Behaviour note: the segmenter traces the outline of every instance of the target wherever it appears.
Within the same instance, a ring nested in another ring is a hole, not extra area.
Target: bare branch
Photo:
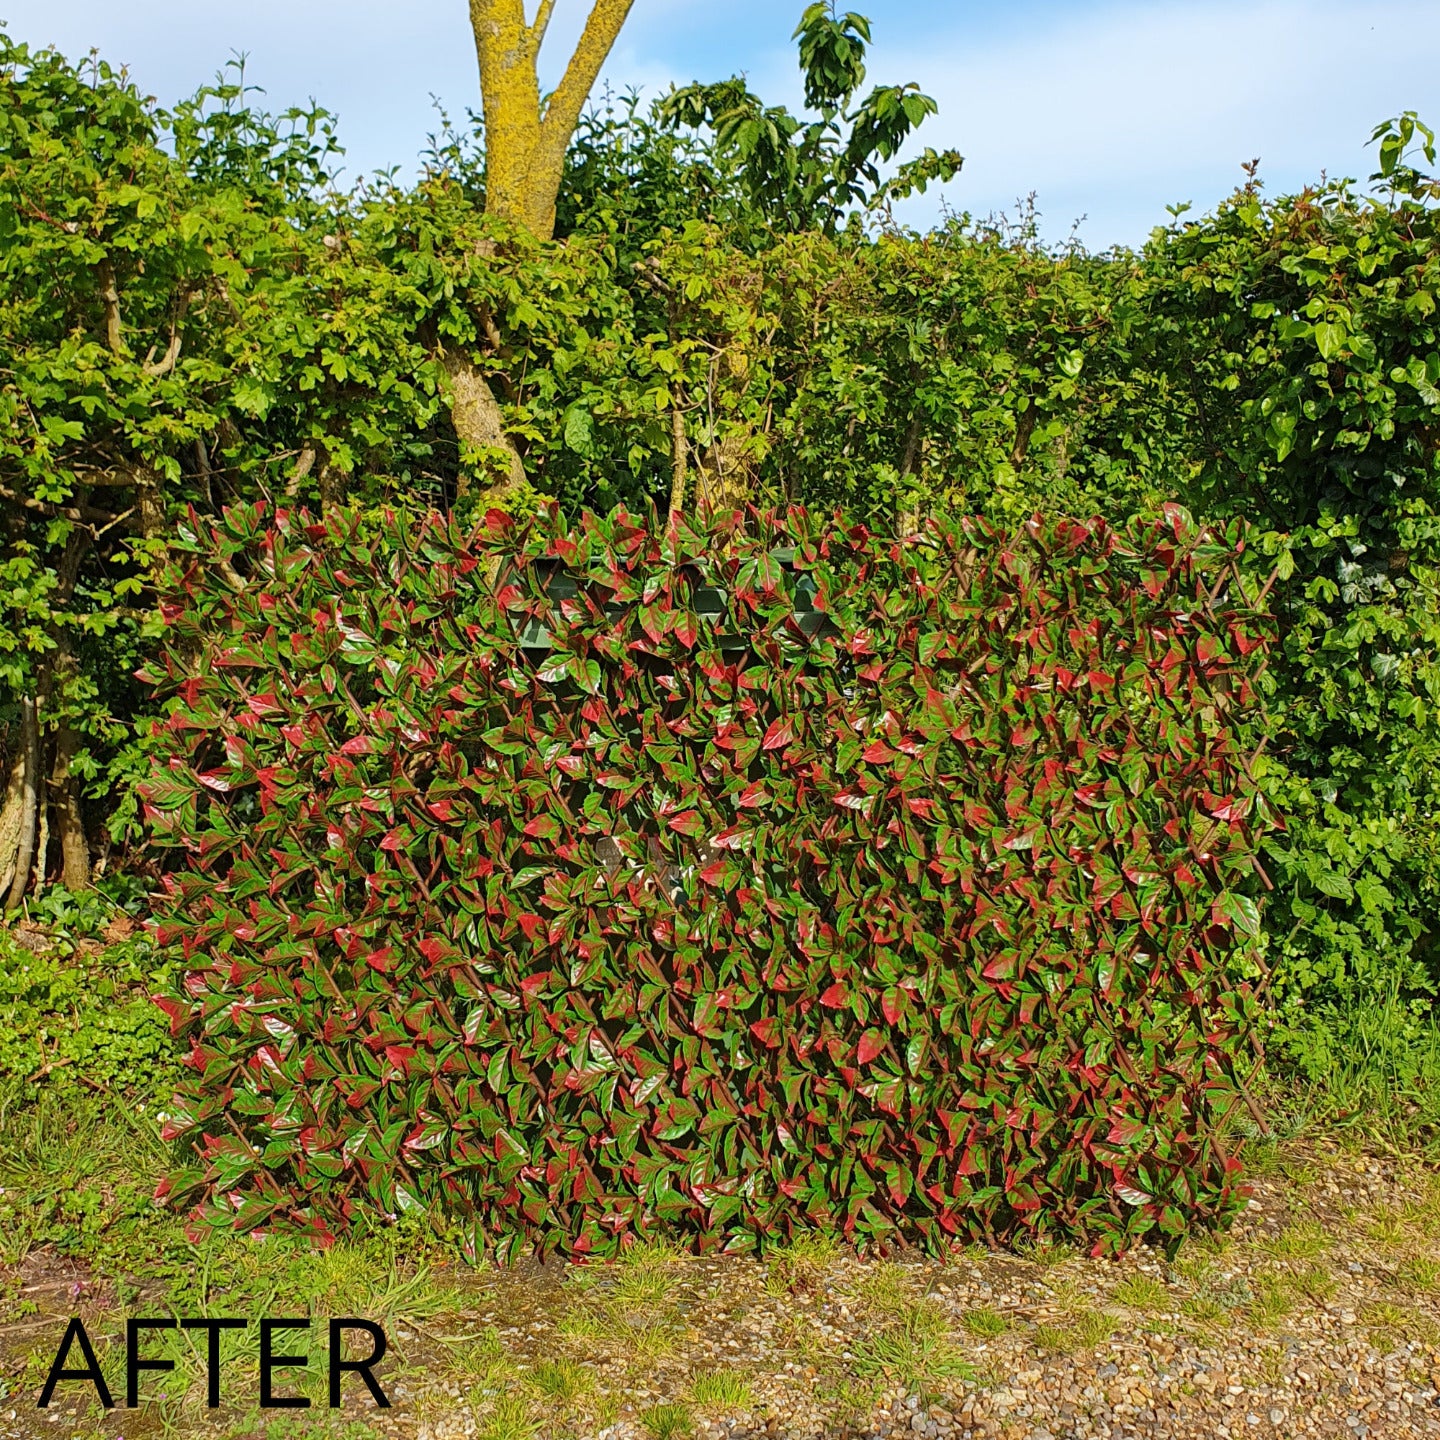
[[[313,468],[317,453],[314,445],[307,441],[302,447],[296,463],[286,484],[285,492],[286,498],[293,498],[298,492],[300,485]]]
[[[563,157],[586,101],[602,67],[632,7],[634,0],[595,0],[582,34],[559,85],[549,99],[542,123],[542,144],[548,151],[557,148]]]
[[[48,518],[64,518],[76,523],[97,523],[112,524],[119,518],[109,512],[101,511],[85,505],[68,506],[43,501],[21,494],[0,483],[0,498]]]
[[[117,356],[123,351],[123,338],[119,296],[113,264],[107,258],[100,261],[97,268],[97,273],[101,286],[101,297],[104,307],[108,348]]]
[[[171,322],[169,339],[166,352],[159,362],[152,364],[149,356],[141,369],[148,376],[158,378],[170,372],[178,361],[181,349],[184,317],[191,297],[189,288],[181,289],[176,305],[176,310]]]
[[[535,22],[530,28],[529,32],[532,44],[532,55],[538,55],[543,42],[553,12],[555,0],[541,0]]]

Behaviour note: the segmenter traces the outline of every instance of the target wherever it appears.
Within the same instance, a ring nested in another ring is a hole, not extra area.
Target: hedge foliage
[[[194,1155],[161,1189],[211,1225],[305,1227],[323,1239],[358,1214],[432,1208],[463,1217],[478,1248],[601,1254],[657,1228],[688,1234],[701,1249],[753,1250],[815,1225],[867,1244],[1064,1233],[1104,1252],[1228,1217],[1240,1197],[1239,1160],[1222,1122],[1241,1097],[1256,1043],[1257,837],[1274,823],[1254,777],[1257,684],[1272,627],[1236,561],[1244,536],[1199,529],[1179,507],[1123,527],[1039,519],[1008,533],[968,520],[900,541],[803,509],[670,522],[546,513],[521,525],[493,510],[480,531],[397,520],[372,539],[339,511],[322,525],[256,505],[193,524],[170,583],[168,650],[147,677],[171,696],[144,802],[157,841],[189,853],[170,873],[158,938],[185,948],[184,984],[164,1002],[191,1067],[167,1127]]]

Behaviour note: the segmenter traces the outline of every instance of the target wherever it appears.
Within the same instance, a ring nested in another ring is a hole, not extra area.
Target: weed
[[[1440,1262],[1426,1256],[1414,1256],[1406,1259],[1396,1268],[1396,1278],[1401,1287],[1410,1292],[1430,1292],[1440,1289]]]
[[[653,1406],[641,1414],[641,1421],[650,1440],[679,1440],[693,1433],[694,1425],[693,1418],[688,1408],[684,1404],[672,1403]]]
[[[1009,1320],[993,1308],[981,1307],[967,1312],[962,1318],[961,1323],[970,1334],[978,1338],[989,1339],[998,1337],[1009,1329]]]
[[[865,1265],[855,1283],[854,1293],[860,1301],[871,1309],[886,1313],[899,1311],[913,1303],[915,1284],[911,1269],[892,1261],[878,1261]]]
[[[1256,1248],[1276,1259],[1289,1260],[1313,1259],[1323,1254],[1333,1246],[1333,1240],[1320,1225],[1314,1222],[1301,1222],[1283,1230],[1276,1235],[1256,1241]]]
[[[1116,1326],[1115,1320],[1104,1312],[1099,1310],[1087,1310],[1074,1317],[1071,1322],[1084,1348],[1089,1348],[1102,1343],[1112,1335]]]
[[[1274,1347],[1267,1347],[1261,1351],[1259,1359],[1259,1376],[1264,1383],[1271,1386],[1277,1386],[1283,1383],[1288,1369],[1286,1353]]]
[[[690,1395],[693,1402],[703,1409],[723,1411],[748,1409],[754,1401],[749,1383],[734,1370],[716,1370],[700,1374],[691,1382]]]
[[[491,1326],[468,1342],[451,1346],[447,1369],[462,1377],[484,1385],[493,1384],[497,1376],[508,1368],[503,1345],[497,1329]]]
[[[1400,1307],[1390,1302],[1373,1302],[1365,1307],[1360,1317],[1365,1324],[1380,1327],[1403,1331],[1410,1314]]]
[[[1288,1276],[1266,1275],[1257,1278],[1253,1287],[1253,1298],[1247,1308],[1248,1317],[1256,1328],[1267,1328],[1292,1312],[1295,1307],[1294,1290]]]
[[[1037,1348],[1043,1352],[1056,1353],[1068,1353],[1079,1347],[1078,1337],[1073,1331],[1065,1327],[1044,1323],[1036,1327],[1032,1338]]]
[[[583,1306],[578,1306],[562,1315],[555,1330],[561,1338],[581,1342],[592,1342],[600,1339],[610,1333],[610,1328],[594,1310]]]
[[[593,1376],[589,1370],[566,1358],[540,1362],[528,1376],[528,1384],[539,1394],[549,1399],[569,1403],[587,1391],[593,1384]]]
[[[1338,1289],[1338,1285],[1332,1272],[1324,1266],[1314,1265],[1293,1272],[1292,1282],[1295,1287],[1314,1303],[1322,1304],[1333,1298]]]
[[[1116,1288],[1112,1297],[1115,1302],[1128,1308],[1147,1312],[1167,1309],[1171,1303],[1171,1295],[1164,1285],[1149,1276],[1137,1274],[1129,1277]]]
[[[1080,1252],[1077,1248],[1070,1244],[1045,1238],[1033,1242],[1028,1245],[1016,1246],[1017,1255],[1045,1269],[1050,1269],[1077,1257]]]
[[[839,1243],[823,1235],[802,1234],[794,1239],[789,1246],[775,1252],[766,1274],[765,1285],[767,1292],[773,1295],[809,1293],[818,1289],[825,1273],[843,1253]]]
[[[1094,1347],[1109,1338],[1115,1328],[1115,1319],[1103,1311],[1086,1307],[1067,1294],[1060,1298],[1061,1305],[1067,1312],[1065,1325],[1043,1324],[1036,1327],[1033,1337],[1035,1343],[1040,1350],[1064,1353]]]
[[[1180,1307],[1183,1314],[1203,1325],[1212,1325],[1224,1320],[1228,1310],[1209,1295],[1200,1294],[1185,1298]]]
[[[1406,1237],[1406,1226],[1400,1214],[1383,1208],[1376,1213],[1368,1228],[1369,1237],[1384,1247],[1392,1247],[1403,1242]]]
[[[676,1348],[681,1337],[681,1330],[671,1321],[667,1319],[635,1325],[625,1339],[625,1345],[630,1358],[635,1362],[642,1365],[650,1364],[672,1353]]]
[[[538,1429],[538,1423],[525,1399],[519,1395],[507,1394],[497,1398],[477,1430],[477,1440],[532,1440]]]
[[[853,1347],[853,1370],[860,1378],[874,1380],[884,1377],[914,1392],[923,1392],[939,1381],[974,1378],[974,1373],[950,1338],[944,1315],[934,1303],[922,1300],[898,1306],[887,1323]]]

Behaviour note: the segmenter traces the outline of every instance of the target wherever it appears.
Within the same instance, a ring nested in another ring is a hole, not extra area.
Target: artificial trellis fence
[[[660,1230],[707,1249],[755,1250],[815,1226],[867,1244],[1062,1234],[1102,1252],[1228,1218],[1243,1195],[1230,1115],[1256,1051],[1257,838],[1271,822],[1254,765],[1262,723],[1256,685],[1273,627],[1241,564],[1243,532],[1201,530],[1177,507],[1123,526],[1038,519],[1007,534],[967,520],[900,538],[801,510],[716,517],[702,528],[626,515],[490,519],[477,530],[395,519],[370,539],[346,516],[319,523],[254,507],[195,524],[169,579],[170,648],[148,676],[173,697],[144,801],[157,841],[176,848],[158,931],[188,956],[183,985],[163,1000],[192,1067],[168,1126],[191,1154],[161,1189],[203,1224],[301,1227],[324,1239],[361,1215],[423,1209],[463,1223],[476,1249],[602,1254]]]

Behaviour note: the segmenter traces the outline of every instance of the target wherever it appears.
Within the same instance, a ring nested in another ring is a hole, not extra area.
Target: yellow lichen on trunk
[[[594,0],[584,30],[557,89],[542,108],[536,64],[556,0],[540,0],[534,23],[527,23],[524,0],[468,0],[480,72],[485,133],[487,213],[522,224],[543,241],[553,238],[557,201],[567,149],[595,80],[629,13],[634,0]],[[500,504],[526,482],[523,459],[504,427],[503,416],[485,377],[467,355],[454,353],[444,358],[452,417],[458,437],[473,447],[502,447],[510,453],[506,476],[485,490],[482,501]]]
[[[559,84],[542,110],[536,65],[555,0],[541,0],[534,24],[526,22],[524,0],[470,0],[470,12],[479,64],[485,125],[487,212],[522,223],[543,240],[553,236],[556,204],[566,152],[587,98],[633,4],[633,0],[594,0],[584,30]]]

